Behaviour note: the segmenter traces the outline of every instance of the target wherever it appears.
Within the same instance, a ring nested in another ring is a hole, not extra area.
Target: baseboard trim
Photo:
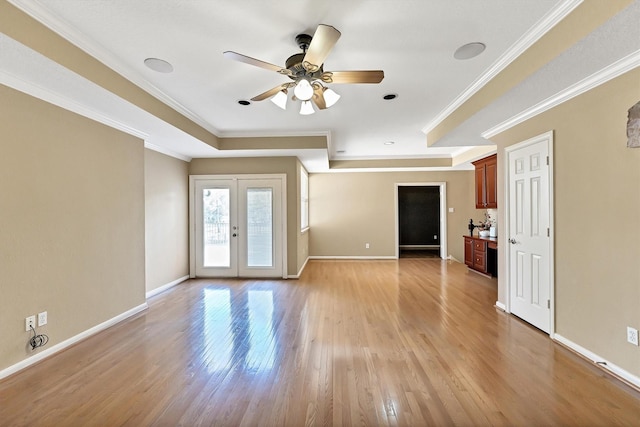
[[[167,290],[172,287],[177,285],[189,279],[189,275],[185,275],[171,282],[146,292],[146,299],[148,299]]]
[[[304,262],[300,269],[296,275],[289,275],[288,274],[287,279],[299,279],[308,262],[310,258],[308,257],[307,257]]]
[[[501,301],[496,301],[495,306],[499,309],[505,312],[507,312],[506,305],[500,302]]]
[[[149,308],[146,302],[91,328],[83,332],[42,351],[0,371],[0,379],[5,378],[47,358],[79,342],[135,315]]]
[[[310,256],[309,259],[325,260],[329,260],[333,259],[338,260],[397,260],[398,258],[394,256]]]
[[[632,374],[620,367],[610,362],[587,349],[556,333],[553,338],[554,340],[586,359],[592,362],[604,371],[612,375],[616,378],[627,384],[635,389],[640,391],[640,378]]]

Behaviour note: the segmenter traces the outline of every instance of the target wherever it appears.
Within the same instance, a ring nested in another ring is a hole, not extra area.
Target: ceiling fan
[[[227,51],[223,53],[226,58],[280,73],[288,77],[293,81],[284,83],[252,98],[251,101],[261,101],[269,98],[282,109],[286,109],[287,94],[289,89],[293,88],[294,95],[292,99],[302,101],[300,114],[310,114],[314,112],[312,101],[320,110],[325,109],[336,103],[340,96],[325,85],[333,83],[342,84],[380,83],[384,77],[384,72],[380,70],[348,71],[324,71],[323,63],[341,35],[339,31],[332,26],[320,24],[317,28],[313,36],[302,34],[296,36],[296,42],[303,52],[292,55],[286,61],[283,67],[269,63],[231,51]]]

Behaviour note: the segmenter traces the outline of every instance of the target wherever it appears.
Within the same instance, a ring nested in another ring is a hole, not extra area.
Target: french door
[[[283,211],[282,202],[283,178],[240,176],[232,177],[192,176],[190,185],[191,227],[191,277],[283,277]]]

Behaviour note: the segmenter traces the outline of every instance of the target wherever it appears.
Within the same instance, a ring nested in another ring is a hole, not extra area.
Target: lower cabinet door
[[[483,252],[475,252],[473,258],[473,268],[484,273],[486,273],[486,260],[485,253]]]
[[[465,237],[464,244],[464,258],[465,264],[469,266],[473,266],[473,240]]]

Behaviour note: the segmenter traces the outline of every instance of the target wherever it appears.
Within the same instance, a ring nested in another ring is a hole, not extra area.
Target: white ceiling
[[[301,0],[253,1],[193,0],[10,0],[15,4],[113,69],[220,137],[252,136],[327,135],[330,142],[329,153],[320,150],[290,151],[276,154],[298,155],[312,172],[328,169],[328,160],[450,157],[463,153],[472,145],[489,144],[480,134],[558,90],[577,81],[586,71],[543,89],[529,79],[529,87],[517,92],[518,111],[496,104],[497,112],[488,108],[433,147],[427,147],[425,130],[433,126],[451,107],[497,67],[505,65],[540,32],[561,9],[577,5],[577,1],[537,0],[391,0],[315,1]],[[38,87],[42,98],[65,98],[67,104],[93,110],[108,120],[127,124],[156,148],[184,158],[240,155],[232,150],[223,153],[166,124],[3,35],[0,39],[0,81],[26,91],[25,86]],[[383,69],[386,77],[379,85],[331,85],[342,97],[335,106],[310,116],[301,116],[291,101],[286,112],[266,100],[242,107],[236,101],[248,99],[288,80],[277,73],[223,58],[222,51],[231,50],[281,66],[287,57],[300,51],[294,40],[296,33],[312,33],[320,23],[334,26],[343,34],[324,63],[325,71]],[[479,41],[488,45],[484,54],[463,62],[453,58],[454,51],[462,44]],[[171,62],[175,71],[167,75],[149,70],[142,61],[150,56]],[[636,39],[629,47],[600,61],[588,62],[588,71],[638,48]],[[558,62],[558,69],[550,69],[552,74],[566,76],[565,69],[573,64]],[[399,94],[396,100],[386,101],[381,98],[388,93]],[[245,152],[241,155],[275,155],[271,152]]]

